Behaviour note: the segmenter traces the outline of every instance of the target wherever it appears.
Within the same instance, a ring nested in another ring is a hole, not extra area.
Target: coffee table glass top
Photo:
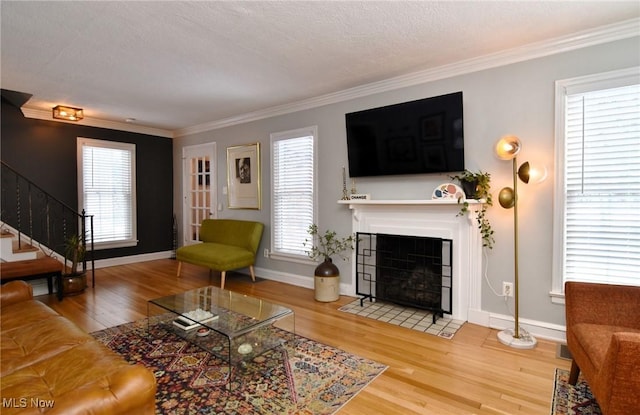
[[[281,319],[286,316],[294,314],[292,310],[281,305],[271,303],[265,300],[239,293],[221,289],[214,286],[209,286],[151,300],[149,302],[168,311],[181,316],[189,322],[203,326],[232,338],[242,335]]]

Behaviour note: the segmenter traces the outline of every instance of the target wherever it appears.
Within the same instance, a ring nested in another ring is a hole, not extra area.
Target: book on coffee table
[[[186,330],[190,330],[200,326],[205,323],[213,321],[218,319],[218,315],[210,312],[198,309],[191,312],[185,313],[179,316],[173,321],[173,325],[182,329]]]

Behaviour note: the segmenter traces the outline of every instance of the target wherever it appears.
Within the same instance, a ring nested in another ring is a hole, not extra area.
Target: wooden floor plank
[[[555,367],[569,369],[570,361],[555,357],[556,343],[540,340],[535,350],[519,350],[506,347],[496,340],[496,330],[466,323],[451,340],[438,337],[339,311],[339,307],[354,301],[353,297],[341,296],[337,302],[323,303],[315,301],[313,290],[261,279],[253,283],[248,275],[229,274],[226,283],[227,289],[263,298],[286,305],[296,312],[296,332],[301,335],[386,364],[389,368],[339,411],[340,415],[438,414],[446,415],[549,414]],[[210,275],[206,269],[184,263],[181,278],[176,278],[177,263],[173,260],[158,260],[96,270],[96,286],[79,295],[64,298],[61,303],[52,295],[37,297],[90,332],[147,317],[147,300],[207,285],[220,285],[219,275]]]

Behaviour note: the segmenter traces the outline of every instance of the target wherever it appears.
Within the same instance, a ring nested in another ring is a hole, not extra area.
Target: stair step
[[[39,257],[41,253],[40,249],[28,243],[23,240],[19,248],[18,245],[17,236],[12,232],[5,229],[0,234],[0,258],[4,261],[14,261],[34,259]]]
[[[12,245],[13,251],[14,253],[29,252],[36,252],[40,249],[30,244],[23,241],[21,245],[22,246],[19,246],[18,241],[14,240]]]

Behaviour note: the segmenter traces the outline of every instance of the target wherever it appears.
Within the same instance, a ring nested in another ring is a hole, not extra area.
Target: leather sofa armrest
[[[132,414],[141,415],[153,415],[155,411],[156,380],[153,374],[147,369],[139,365],[133,365],[125,369],[104,377],[100,382],[77,388],[62,396],[55,399],[55,405],[60,411],[55,413],[65,414],[124,415]]]
[[[640,364],[640,333],[630,332],[618,332],[613,335],[603,364],[597,382],[604,386],[605,396],[600,398],[599,402],[609,414],[628,414],[635,413],[640,406]]]
[[[33,299],[33,289],[31,285],[21,280],[15,280],[2,285],[0,292],[0,306],[2,307]]]

